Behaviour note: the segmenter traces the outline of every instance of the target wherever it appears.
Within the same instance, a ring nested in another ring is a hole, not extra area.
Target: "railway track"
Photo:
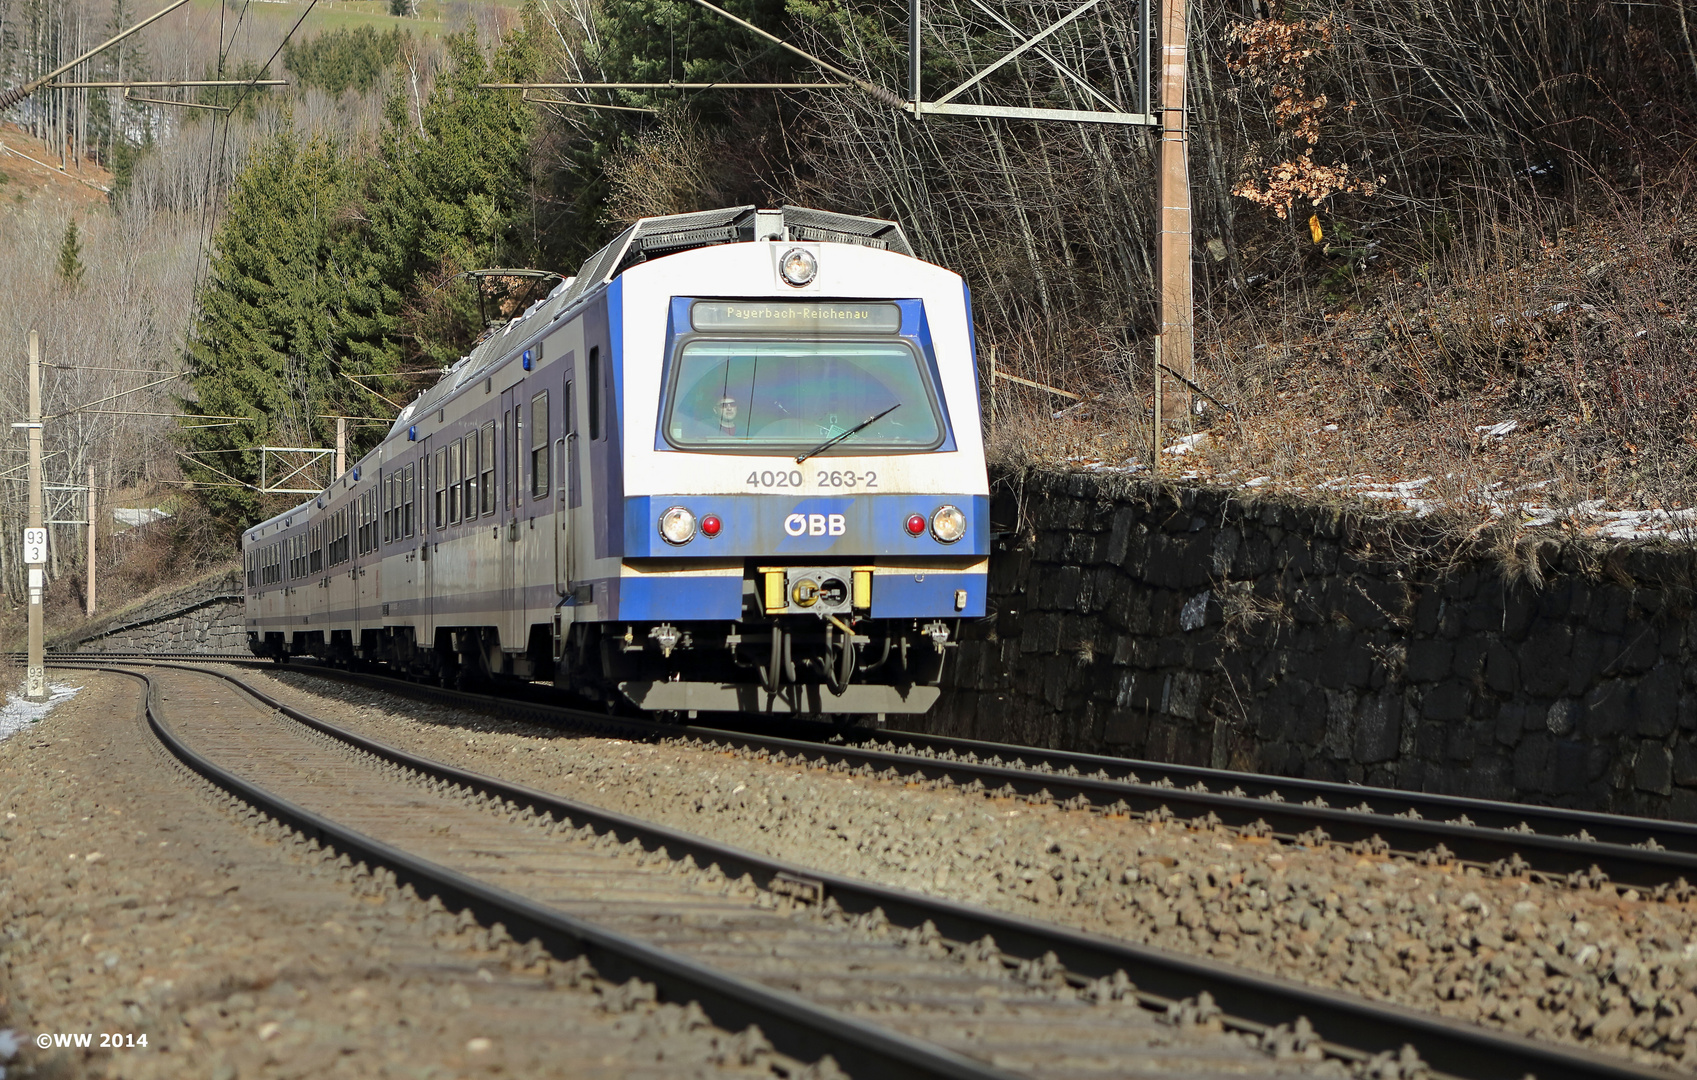
[[[645,980],[669,1000],[699,1002],[722,1027],[758,1024],[782,1051],[805,1061],[827,1054],[864,1076],[1031,1076],[1218,1074],[1282,1075],[1313,1070],[1321,1054],[1352,1066],[1357,1076],[1409,1076],[1408,1044],[1439,1074],[1494,1080],[1654,1077],[1662,1074],[1619,1059],[1549,1045],[1173,954],[800,867],[393,750],[284,705],[229,673],[161,665],[144,672],[112,668],[147,682],[147,721],[169,749],[198,773],[293,828],[403,882],[564,957],[584,955],[605,978]]]
[[[685,739],[741,751],[902,776],[1076,806],[1217,822],[1229,827],[1300,843],[1334,842],[1377,853],[1400,853],[1476,865],[1498,873],[1526,872],[1589,887],[1609,883],[1662,896],[1689,897],[1697,880],[1697,824],[1288,778],[894,731],[876,731],[786,720],[781,728],[758,717],[746,718],[734,729],[611,716],[549,702],[536,686],[516,685],[500,696],[422,687],[404,680],[307,664],[290,668],[428,701],[447,702],[513,718],[635,739]],[[136,657],[143,660],[208,659],[186,656]]]

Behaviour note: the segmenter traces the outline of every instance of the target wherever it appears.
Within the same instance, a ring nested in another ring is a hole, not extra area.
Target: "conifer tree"
[[[406,122],[404,101],[393,98],[381,156],[370,191],[371,287],[383,294],[383,309],[397,313],[406,305],[406,333],[424,360],[444,365],[458,359],[480,331],[475,289],[465,282],[437,289],[462,271],[501,265],[527,265],[539,246],[532,215],[533,198],[530,153],[536,116],[515,94],[477,90],[478,82],[533,80],[540,74],[542,20],[533,8],[527,7],[523,26],[511,33],[492,59],[484,56],[471,29],[448,38],[449,66],[439,77],[421,114],[423,133]]]
[[[198,457],[184,468],[191,478],[209,484],[259,481],[259,445],[329,446],[336,415],[368,415],[383,405],[345,375],[381,374],[393,370],[394,349],[346,349],[347,323],[350,284],[358,279],[348,265],[360,258],[361,243],[351,235],[347,207],[354,194],[351,175],[333,146],[321,139],[302,144],[286,124],[274,142],[257,150],[234,186],[216,244],[189,358],[194,400],[185,402],[185,413],[249,418],[233,427],[185,426],[182,439]],[[256,493],[228,486],[202,489],[208,505],[229,528],[239,528],[265,509]],[[360,428],[357,432],[370,442],[381,429]]]
[[[80,258],[81,250],[77,221],[73,217],[67,225],[59,251],[57,269],[59,276],[69,285],[74,287],[80,284],[85,271],[84,265]]]

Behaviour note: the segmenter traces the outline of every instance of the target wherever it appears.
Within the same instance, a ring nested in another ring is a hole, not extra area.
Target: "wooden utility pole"
[[[1188,180],[1185,94],[1186,80],[1187,0],[1160,0],[1161,75],[1160,80],[1161,131],[1158,190],[1160,217],[1158,260],[1161,318],[1160,344],[1155,361],[1186,379],[1194,380],[1191,254],[1192,250],[1192,215]],[[1167,399],[1157,404],[1155,415],[1179,416],[1189,411],[1188,393],[1182,381],[1168,381]],[[1162,437],[1157,427],[1157,449]],[[1157,387],[1162,387],[1157,366]]]
[[[87,523],[86,614],[92,618],[96,610],[96,529],[95,466],[91,461],[87,468],[87,492],[85,504]]]
[[[44,657],[43,591],[45,587],[46,531],[44,522],[43,455],[40,380],[40,340],[38,331],[31,329],[29,337],[29,412],[26,427],[28,446],[28,519],[24,547],[28,578],[28,653],[26,679],[26,699],[43,702],[47,697]]]

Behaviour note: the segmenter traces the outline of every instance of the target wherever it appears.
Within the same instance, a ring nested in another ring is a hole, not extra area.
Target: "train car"
[[[414,676],[462,684],[506,677],[550,681],[578,695],[655,710],[886,714],[928,710],[961,620],[985,614],[989,535],[988,502],[969,292],[959,275],[917,259],[899,225],[790,206],[771,211],[748,207],[640,220],[546,297],[489,335],[399,416],[387,438],[317,497],[246,531],[248,639],[256,655],[384,664]]]

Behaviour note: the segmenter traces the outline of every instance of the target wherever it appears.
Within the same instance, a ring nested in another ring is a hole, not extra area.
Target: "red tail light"
[[[925,518],[919,514],[913,514],[906,519],[905,526],[907,532],[912,536],[917,537],[924,533],[926,526]]]
[[[717,536],[722,528],[722,520],[715,515],[709,514],[701,518],[700,529],[703,535],[710,538]]]

